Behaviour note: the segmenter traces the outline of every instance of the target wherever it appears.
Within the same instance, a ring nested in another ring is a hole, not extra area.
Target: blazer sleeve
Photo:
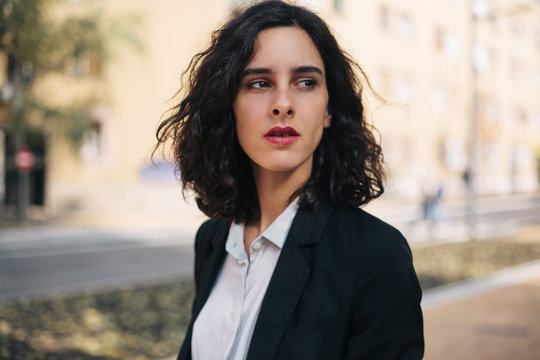
[[[358,259],[360,263],[356,277],[353,315],[347,347],[346,359],[373,359],[384,360],[389,359],[412,360],[422,359],[424,351],[423,324],[422,312],[420,307],[421,291],[412,262],[412,254],[406,241],[399,231],[389,226],[364,247]]]

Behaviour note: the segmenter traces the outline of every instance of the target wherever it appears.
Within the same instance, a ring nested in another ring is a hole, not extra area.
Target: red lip
[[[283,128],[281,127],[275,127],[269,130],[264,136],[266,140],[273,144],[278,145],[287,145],[291,144],[296,141],[299,135],[294,128],[288,126]]]
[[[293,127],[288,126],[283,128],[279,127],[275,127],[269,130],[265,135],[266,136],[297,136],[299,135]]]

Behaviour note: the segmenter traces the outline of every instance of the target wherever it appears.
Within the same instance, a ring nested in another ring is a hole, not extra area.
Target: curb
[[[423,309],[429,309],[465,299],[500,288],[509,286],[535,278],[540,276],[540,259],[534,261],[501,270],[487,276],[475,279],[467,280],[454,284],[438,287],[425,292],[421,304]]]

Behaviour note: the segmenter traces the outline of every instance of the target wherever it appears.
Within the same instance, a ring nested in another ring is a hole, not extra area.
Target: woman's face
[[[324,63],[315,45],[307,33],[300,28],[291,26],[266,29],[259,33],[256,40],[254,57],[244,70],[239,91],[233,105],[236,122],[236,129],[238,140],[242,148],[251,160],[254,171],[288,172],[307,180],[311,173],[313,154],[322,137],[323,129],[330,126],[331,117],[328,113],[328,99]]]

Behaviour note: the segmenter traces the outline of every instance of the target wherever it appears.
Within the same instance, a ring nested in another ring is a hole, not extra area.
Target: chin
[[[304,160],[304,159],[293,158],[290,153],[288,156],[280,156],[276,158],[269,158],[263,159],[259,162],[255,163],[260,169],[269,172],[283,173],[304,172],[311,174],[311,164],[309,164],[310,158]]]
[[[297,171],[304,171],[304,169],[301,164],[294,163],[296,164],[287,163],[279,162],[281,163],[269,164],[263,164],[266,166],[261,166],[261,168],[267,171],[274,172],[286,173],[289,172],[291,173]]]
[[[263,167],[266,171],[275,172],[291,172],[295,170],[297,168],[293,166],[283,166],[281,163],[280,165]]]

